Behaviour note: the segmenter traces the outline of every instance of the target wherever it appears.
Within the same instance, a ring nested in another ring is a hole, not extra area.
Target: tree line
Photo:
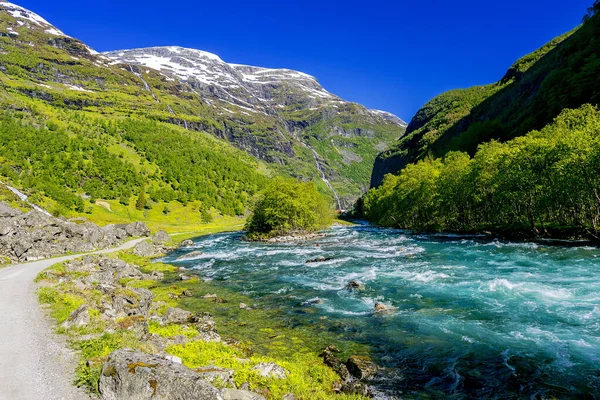
[[[554,122],[543,129],[504,143],[493,141],[480,145],[474,157],[462,152],[451,152],[441,159],[428,158],[405,168],[396,176],[387,174],[382,185],[364,196],[359,207],[369,220],[384,226],[425,231],[446,231],[465,232],[487,230],[500,230],[511,231],[526,230],[537,234],[549,229],[576,228],[598,238],[600,230],[600,113],[595,106],[585,105],[578,109],[563,111]]]

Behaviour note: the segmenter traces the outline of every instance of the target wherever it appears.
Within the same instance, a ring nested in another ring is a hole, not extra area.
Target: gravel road
[[[39,305],[35,294],[36,286],[33,281],[40,272],[57,263],[81,257],[83,255],[74,255],[15,265],[0,270],[0,400],[76,400],[89,399],[87,395],[73,386],[73,372],[75,364],[74,354],[66,347],[63,338],[53,333],[50,322]],[[103,254],[131,248],[144,239],[137,239],[117,247],[87,254]]]

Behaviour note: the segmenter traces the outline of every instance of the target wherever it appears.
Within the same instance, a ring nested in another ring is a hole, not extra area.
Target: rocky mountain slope
[[[320,182],[321,189],[339,200],[339,207],[346,207],[367,188],[371,166],[377,154],[403,135],[406,124],[391,114],[367,109],[360,105],[344,101],[322,88],[314,77],[299,72],[282,69],[269,69],[224,63],[219,57],[203,51],[171,47],[129,50],[99,54],[83,43],[65,34],[35,13],[8,2],[0,2],[0,80],[2,84],[1,107],[13,113],[22,113],[36,120],[35,125],[46,125],[50,120],[62,127],[74,124],[73,113],[86,122],[85,132],[96,129],[90,119],[112,120],[127,118],[142,119],[172,125],[179,135],[193,137],[198,132],[222,139],[267,164],[257,168],[267,174],[283,174]],[[155,163],[133,138],[112,145],[120,145],[133,152],[133,157]],[[163,181],[155,184],[179,191],[181,185]],[[127,137],[127,132],[121,132],[121,138]]]
[[[465,151],[473,155],[479,144],[495,139],[503,141],[524,135],[533,130],[542,128],[551,122],[564,108],[575,108],[587,103],[600,104],[600,82],[598,78],[600,54],[600,16],[596,16],[574,30],[554,39],[539,49],[515,62],[502,79],[494,84],[450,91],[435,98],[419,110],[408,126],[406,134],[400,141],[377,157],[370,184],[374,187],[380,186],[385,174],[398,172],[411,163],[429,156],[440,157],[451,151]]]

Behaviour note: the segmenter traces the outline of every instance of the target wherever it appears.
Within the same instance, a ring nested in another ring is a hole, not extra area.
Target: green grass
[[[186,206],[176,201],[166,203],[162,202],[153,204],[151,209],[137,210],[133,201],[127,206],[116,200],[97,200],[96,204],[86,203],[87,213],[68,212],[67,217],[78,217],[82,216],[91,222],[101,226],[112,224],[120,224],[138,221],[146,223],[153,233],[162,229],[180,238],[186,235],[197,235],[242,229],[245,223],[245,218],[241,217],[222,216],[213,211],[213,221],[209,223],[204,223],[198,210],[200,202],[190,202]],[[108,204],[110,209],[98,204],[99,202]],[[169,209],[168,215],[163,212],[165,206]]]
[[[162,307],[155,308],[156,315],[163,315],[168,307],[180,307],[195,312],[210,312],[217,324],[219,334],[224,338],[231,338],[240,344],[230,345],[192,341],[184,345],[172,345],[167,348],[168,353],[181,357],[185,365],[192,368],[210,366],[235,369],[235,380],[238,385],[248,382],[252,390],[258,391],[271,400],[280,400],[285,394],[293,393],[301,399],[323,399],[360,400],[359,396],[335,394],[332,390],[333,384],[340,379],[333,371],[326,367],[318,356],[321,349],[334,342],[343,350],[343,356],[368,353],[368,349],[360,345],[343,341],[318,327],[289,328],[285,322],[285,317],[281,310],[256,308],[252,310],[240,310],[239,303],[256,304],[256,300],[211,283],[194,279],[190,281],[179,281],[177,268],[133,255],[130,250],[110,255],[141,266],[142,272],[160,271],[166,274],[164,282],[148,281],[126,281],[127,287],[122,289],[142,287],[147,288],[154,293],[154,302],[165,302]],[[102,301],[102,293],[93,290],[79,291],[69,280],[80,276],[66,271],[64,264],[58,264],[39,274],[37,281],[44,284],[38,291],[40,302],[48,306],[54,319],[59,323],[63,322],[76,308],[85,303],[89,305],[92,316],[91,326],[66,331],[61,328],[57,331],[69,335],[71,347],[78,351],[81,358],[76,370],[76,383],[97,394],[97,386],[103,362],[112,351],[121,348],[130,348],[152,353],[157,351],[151,344],[139,340],[127,329],[118,329],[114,334],[101,334],[104,327],[95,308]],[[194,328],[177,325],[161,325],[151,320],[148,327],[151,333],[165,337],[184,336],[192,339],[198,333]],[[283,380],[264,378],[251,369],[260,362],[275,362],[289,371],[289,376]],[[213,293],[228,302],[219,304],[201,297],[208,293]],[[185,290],[192,290],[193,298],[176,298]],[[90,339],[80,337],[91,333],[99,335]],[[176,240],[192,235],[196,234],[176,235]],[[120,321],[120,326],[127,327],[127,321]],[[63,283],[58,283],[58,279],[48,277],[60,277]]]

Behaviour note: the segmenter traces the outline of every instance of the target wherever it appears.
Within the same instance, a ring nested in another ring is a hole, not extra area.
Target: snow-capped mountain
[[[27,26],[28,24],[32,24],[43,29],[45,33],[57,36],[66,36],[63,32],[59,30],[39,15],[18,5],[5,1],[1,1],[0,5],[4,10],[15,18],[19,26]],[[18,35],[11,27],[8,31],[13,30],[12,33]]]
[[[45,107],[63,109],[109,118],[148,118],[157,122],[177,125],[194,135],[198,132],[220,138],[265,163],[274,173],[322,182],[322,189],[331,192],[341,208],[348,206],[368,188],[370,174],[375,157],[404,134],[406,123],[394,115],[383,111],[370,110],[359,104],[346,101],[324,89],[315,77],[289,69],[275,69],[228,63],[216,55],[204,51],[171,46],[115,51],[100,54],[77,39],[72,32],[65,33],[34,12],[9,2],[0,1],[0,81],[9,96],[0,98],[0,105],[4,99],[13,108],[23,96],[35,102],[46,102]]]
[[[288,69],[275,69],[228,63],[224,61],[217,55],[199,50],[171,46],[128,50],[112,51],[103,54],[119,63],[147,67],[159,71],[173,79],[179,79],[189,84],[203,96],[208,99],[222,101],[223,112],[235,112],[226,104],[235,105],[248,112],[261,112],[272,115],[279,109],[301,105],[309,109],[315,109],[322,106],[336,107],[340,104],[348,103],[330,93],[321,86],[315,77],[301,72]],[[367,110],[373,117],[382,118],[405,127],[406,123],[393,114],[377,110]]]

